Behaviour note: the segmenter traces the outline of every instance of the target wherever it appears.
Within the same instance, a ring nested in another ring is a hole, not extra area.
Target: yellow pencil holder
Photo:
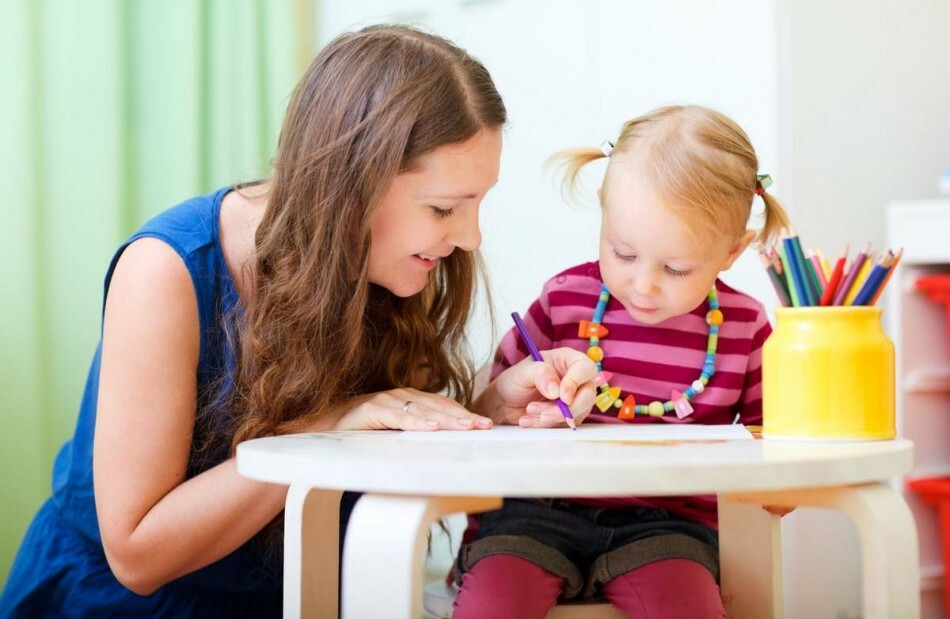
[[[763,437],[776,438],[871,440],[889,439],[895,436],[895,374],[894,347],[881,326],[882,308],[862,306],[776,308],[776,327],[765,343],[763,351]]]

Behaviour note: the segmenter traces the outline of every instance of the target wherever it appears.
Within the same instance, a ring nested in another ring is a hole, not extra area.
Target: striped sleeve
[[[761,425],[762,421],[762,350],[765,342],[772,330],[764,309],[760,306],[755,325],[755,329],[749,353],[747,369],[745,375],[742,395],[740,401],[740,420],[747,425]]]
[[[523,317],[527,329],[539,350],[547,350],[551,348],[554,340],[554,329],[551,321],[549,295],[550,281],[544,287],[540,297],[533,302],[528,311]],[[526,357],[529,353],[516,328],[512,327],[504,336],[496,350],[489,380],[493,380],[506,369],[514,365]]]

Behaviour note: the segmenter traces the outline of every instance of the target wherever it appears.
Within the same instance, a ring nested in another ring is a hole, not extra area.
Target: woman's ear
[[[756,233],[752,230],[747,230],[741,235],[740,235],[730,249],[723,266],[720,270],[725,270],[731,267],[732,265],[751,243],[755,239]]]

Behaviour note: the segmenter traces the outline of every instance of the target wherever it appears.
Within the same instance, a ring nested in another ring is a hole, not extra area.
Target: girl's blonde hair
[[[659,199],[666,203],[697,238],[703,238],[711,233],[737,238],[746,230],[754,196],[759,193],[764,202],[764,223],[757,237],[760,242],[769,243],[788,222],[787,214],[776,198],[767,193],[758,178],[758,159],[747,134],[732,120],[719,112],[699,106],[667,106],[625,122],[610,155],[612,165],[634,165],[640,181],[646,183]],[[607,156],[602,149],[582,148],[562,151],[552,158],[564,166],[564,189],[573,192],[581,169],[588,163]],[[609,190],[606,180],[599,193],[602,205]]]

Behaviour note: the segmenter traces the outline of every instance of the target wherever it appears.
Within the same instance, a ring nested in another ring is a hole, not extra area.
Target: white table
[[[883,481],[912,469],[913,444],[906,440],[871,442],[789,442],[770,440],[662,443],[585,441],[582,427],[570,441],[475,440],[420,443],[400,432],[339,432],[255,439],[238,445],[238,471],[247,477],[290,486],[285,511],[284,614],[288,617],[337,617],[338,507],[344,489],[366,492],[352,512],[343,559],[342,612],[347,619],[383,616],[417,619],[420,615],[426,538],[431,523],[448,514],[496,509],[505,497],[719,494],[721,585],[729,616],[759,618],[781,615],[780,519],[761,509],[760,505],[825,507],[843,512],[856,526],[861,544],[864,617],[919,617],[919,575],[916,524],[902,496]],[[505,427],[508,439],[511,433],[532,431]]]

